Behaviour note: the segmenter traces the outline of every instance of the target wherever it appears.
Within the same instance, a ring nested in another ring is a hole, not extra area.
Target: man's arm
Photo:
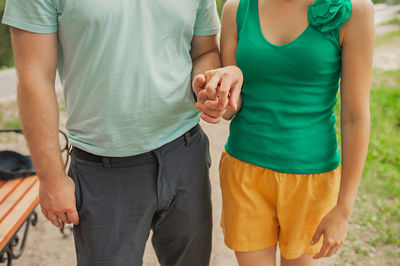
[[[198,101],[199,101],[196,105],[197,108],[203,112],[200,116],[204,120],[211,123],[215,123],[219,121],[218,114],[214,112],[215,117],[211,116],[210,114],[206,114],[208,110],[204,110],[203,104],[206,99],[203,95],[198,93],[203,90],[207,80],[205,75],[208,71],[219,68],[221,66],[217,35],[212,35],[210,36],[194,36],[192,42],[191,55],[193,62],[192,81],[193,79],[193,90],[196,95]],[[209,113],[213,111],[208,111]]]
[[[21,121],[25,137],[29,147],[34,166],[40,180],[40,203],[43,214],[57,227],[62,227],[61,222],[78,224],[79,220],[75,205],[74,186],[73,180],[66,175],[61,157],[58,136],[59,118],[57,100],[54,86],[57,66],[57,34],[38,34],[12,28],[11,33],[15,63],[18,75],[18,102]]]

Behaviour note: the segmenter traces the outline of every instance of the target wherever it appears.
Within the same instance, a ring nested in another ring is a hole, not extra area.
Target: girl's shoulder
[[[237,11],[241,0],[232,0],[227,0],[223,6],[222,15],[226,15],[233,14],[236,16]],[[242,0],[243,1],[248,1],[246,0]]]

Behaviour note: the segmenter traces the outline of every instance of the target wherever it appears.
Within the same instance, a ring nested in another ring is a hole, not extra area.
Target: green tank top
[[[316,0],[308,9],[309,26],[298,38],[284,45],[272,45],[263,35],[260,24],[257,0],[241,0],[237,12],[238,47],[236,56],[238,67],[242,70],[244,77],[242,92],[243,105],[240,111],[232,120],[226,150],[229,154],[243,161],[279,172],[295,174],[316,174],[330,171],[341,165],[335,128],[335,118],[334,111],[341,73],[341,48],[339,42],[339,30],[351,15],[351,0]]]

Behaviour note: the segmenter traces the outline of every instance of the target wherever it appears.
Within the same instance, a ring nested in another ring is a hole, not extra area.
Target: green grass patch
[[[371,91],[371,129],[369,149],[362,180],[360,186],[357,200],[352,219],[353,223],[360,228],[361,233],[357,233],[357,237],[349,238],[348,241],[352,243],[348,247],[352,249],[352,253],[367,259],[370,253],[368,247],[372,248],[377,247],[382,248],[385,255],[382,259],[382,265],[391,265],[393,261],[400,261],[400,141],[400,71],[388,71],[379,73],[389,77],[393,77],[397,82],[397,87],[375,89]],[[338,119],[337,130],[340,140],[340,102],[335,110]],[[360,242],[359,237],[363,237],[363,242]],[[349,235],[353,234],[350,230]],[[376,71],[374,75],[378,75]]]
[[[8,128],[12,129],[17,128],[21,128],[21,123],[19,118],[12,118],[14,119],[6,120],[4,123],[4,125]]]
[[[395,39],[398,38],[400,38],[400,30],[395,30],[397,31],[392,31],[382,35],[376,37],[376,41],[375,43],[376,47],[379,47],[391,42]]]
[[[372,88],[375,89],[396,89],[400,87],[400,70],[386,71],[380,70],[375,68],[372,72]]]
[[[399,25],[400,27],[400,18],[396,17],[397,18],[393,18],[388,21],[385,22],[380,25]]]

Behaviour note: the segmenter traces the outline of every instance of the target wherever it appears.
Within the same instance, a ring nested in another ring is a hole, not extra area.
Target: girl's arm
[[[225,4],[222,13],[222,17],[221,40],[220,44],[221,46],[221,56],[222,66],[227,67],[232,66],[233,68],[237,68],[236,57],[236,53],[238,42],[237,26],[236,19],[236,15],[239,3],[239,0],[228,0]],[[226,112],[224,113],[223,118],[227,120],[232,119],[235,114],[240,110],[242,101],[241,102],[241,97],[240,95],[237,104],[237,108],[234,110],[229,106]],[[238,86],[242,86],[241,82]]]
[[[323,246],[320,251],[313,258],[328,257],[334,254],[342,244],[346,236],[347,226],[350,214],[353,207],[358,187],[361,177],[368,149],[370,121],[369,104],[369,96],[370,92],[372,61],[375,35],[374,32],[374,9],[372,3],[368,0],[352,0],[353,9],[351,18],[346,23],[342,29],[342,67],[341,90],[341,121],[342,143],[342,173],[341,184],[337,204],[324,218],[321,222],[313,238],[315,244],[323,233],[324,237]]]

